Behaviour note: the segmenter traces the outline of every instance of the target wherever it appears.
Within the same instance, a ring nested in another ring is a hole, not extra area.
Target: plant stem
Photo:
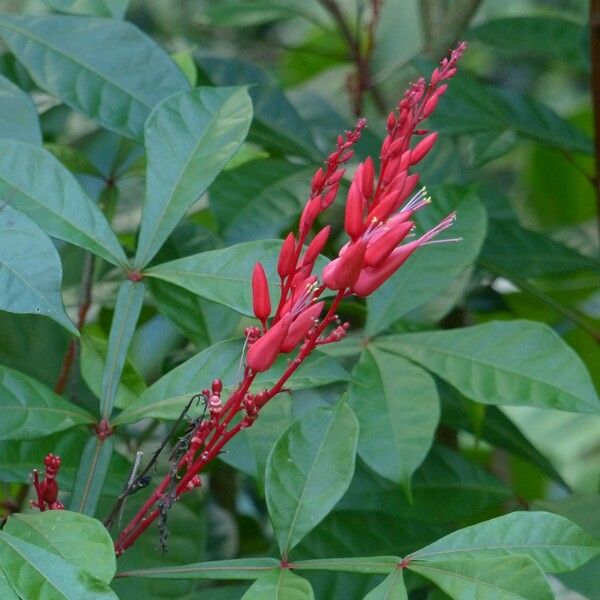
[[[353,33],[344,16],[336,0],[319,0],[325,9],[330,13],[336,24],[342,37],[347,45],[350,56],[355,65],[357,80],[356,90],[352,99],[353,103],[353,111],[356,117],[363,113],[364,93],[371,92],[376,107],[379,113],[384,114],[386,109],[386,103],[380,91],[373,83],[370,72],[370,58],[374,48],[374,31],[377,21],[375,16],[369,26],[369,39],[367,43],[367,51],[363,54],[361,50],[360,39]]]
[[[82,280],[80,290],[77,328],[80,332],[84,325],[87,314],[91,305],[91,294],[95,261],[94,255],[90,253],[86,253],[82,274]],[[69,377],[72,366],[78,353],[79,346],[79,342],[77,338],[72,338],[66,351],[56,383],[54,390],[57,394],[61,394],[65,390]]]
[[[594,134],[595,148],[594,155],[596,176],[594,182],[594,186],[596,193],[597,219],[599,236],[600,234],[600,182],[598,181],[600,172],[600,0],[590,0],[590,52],[591,74],[590,78],[592,101],[592,110],[594,121]]]
[[[252,383],[256,374],[246,368],[242,382],[226,402],[220,420],[206,433],[204,446],[199,448],[199,454],[193,464],[188,465],[188,452],[179,460],[178,470],[187,465],[186,471],[177,485],[175,492],[177,498],[188,490],[188,486],[192,480],[209,463],[217,457],[227,442],[249,424],[243,419],[229,429],[233,418],[243,409],[242,402]],[[159,508],[153,508],[166,491],[173,477],[169,472],[120,535],[115,544],[115,549],[118,555],[122,554],[151,524],[160,514]],[[267,402],[282,391],[285,383],[315,348],[319,337],[335,317],[336,310],[345,294],[345,290],[340,290],[336,296],[326,315],[307,339],[298,354],[271,389],[262,393],[260,403],[257,398],[256,409],[260,410]]]

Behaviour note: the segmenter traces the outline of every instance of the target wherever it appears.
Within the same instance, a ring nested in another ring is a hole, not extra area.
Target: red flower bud
[[[371,198],[373,192],[374,184],[374,176],[375,172],[374,165],[372,158],[368,157],[363,164],[361,187],[363,196],[367,200]]]
[[[386,125],[388,133],[392,131],[396,124],[396,116],[394,112],[390,112],[388,116]]]
[[[274,325],[249,348],[247,355],[247,364],[249,368],[256,372],[262,372],[267,370],[272,366],[280,352],[291,322],[291,315],[286,315]]]
[[[359,237],[363,230],[363,198],[359,186],[354,180],[349,189],[346,205],[344,226],[346,231],[352,240],[355,240]]]
[[[270,314],[271,310],[271,306],[269,290],[267,279],[263,268],[260,263],[256,263],[253,271],[252,278],[253,311],[257,319],[258,319],[265,325],[266,321]]]
[[[314,175],[311,182],[311,189],[315,190],[320,188],[321,187],[325,180],[325,174],[322,168],[319,168]]]
[[[290,326],[287,335],[280,350],[285,353],[291,352],[305,337],[313,326],[315,321],[320,316],[325,302],[318,302],[308,307],[301,313],[296,318]]]
[[[339,182],[333,185],[322,197],[322,205],[323,209],[328,208],[334,201],[337,195],[339,188]]]
[[[415,147],[412,151],[411,156],[411,164],[415,164],[421,161],[432,148],[438,136],[437,132],[433,132],[421,140]]]
[[[320,198],[318,197],[308,201],[304,208],[300,219],[299,228],[300,235],[305,235],[311,228],[316,218],[321,211],[322,210]]]
[[[340,168],[335,171],[327,180],[327,186],[331,186],[337,183],[341,180],[345,173],[346,169],[342,168]]]
[[[285,240],[280,252],[278,261],[277,270],[281,279],[283,279],[289,275],[294,268],[295,238],[293,233],[289,233]]]
[[[302,265],[313,265],[326,243],[332,226],[328,225],[319,232],[310,243],[303,258]]]

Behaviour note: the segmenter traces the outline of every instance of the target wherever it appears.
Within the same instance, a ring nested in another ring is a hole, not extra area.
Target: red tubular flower
[[[272,366],[280,352],[292,320],[291,315],[287,314],[267,331],[264,335],[254,342],[248,351],[247,356],[247,365],[252,371],[261,372],[268,370]]]
[[[436,141],[438,136],[437,132],[435,132],[430,134],[421,140],[415,147],[412,151],[411,156],[411,164],[415,164],[421,161],[431,149]]]
[[[365,255],[365,265],[374,267],[380,265],[392,252],[398,245],[409,233],[413,226],[412,221],[405,221],[383,232],[380,236],[369,243]]]
[[[292,351],[307,335],[314,325],[321,313],[324,306],[324,302],[319,302],[308,306],[303,312],[302,311],[290,326],[287,334],[281,348],[281,352],[288,353]]]
[[[266,321],[270,314],[271,308],[270,296],[268,283],[264,269],[260,263],[256,263],[253,271],[252,280],[253,311],[257,319],[259,319],[265,328],[266,325]]]
[[[418,239],[398,247],[392,251],[386,259],[377,266],[364,268],[355,282],[352,287],[352,292],[358,296],[365,297],[371,294],[377,289],[398,270],[417,248],[428,243],[434,237],[439,233],[451,226],[455,219],[455,213],[451,213],[437,225]]]
[[[327,241],[331,228],[332,227],[328,225],[319,232],[310,243],[303,258],[302,265],[313,265],[315,261],[323,249]]]
[[[357,242],[349,246],[342,256],[329,264],[323,273],[323,282],[326,287],[333,290],[342,290],[351,287],[357,279],[364,265],[365,254],[367,249],[367,242],[362,239]]]
[[[344,224],[345,230],[352,240],[358,239],[363,230],[363,211],[364,203],[362,194],[356,178],[351,185],[348,194],[345,212],[345,222]]]
[[[294,267],[295,238],[293,233],[289,233],[284,242],[279,255],[277,269],[280,278],[283,279],[291,273]]]

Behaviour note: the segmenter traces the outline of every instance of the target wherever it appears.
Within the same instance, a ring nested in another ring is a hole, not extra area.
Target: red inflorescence
[[[281,289],[278,305],[269,324],[272,310],[268,280],[263,265],[256,263],[252,276],[252,301],[254,314],[263,326],[246,328],[247,355],[243,377],[223,404],[221,400],[222,383],[215,379],[210,390],[203,391],[209,416],[199,420],[187,451],[178,464],[176,497],[200,485],[199,472],[220,453],[224,445],[241,430],[252,425],[265,403],[285,389],[287,380],[317,346],[339,341],[344,337],[350,324],[338,321],[336,311],[342,299],[349,295],[368,296],[380,286],[419,248],[452,225],[455,215],[451,213],[437,225],[417,238],[406,242],[413,231],[413,214],[431,202],[424,187],[415,193],[419,175],[408,171],[430,153],[438,134],[418,127],[430,115],[448,86],[442,82],[454,76],[457,61],[466,48],[464,41],[433,72],[430,82],[420,79],[412,84],[387,120],[387,134],[382,144],[378,170],[373,159],[369,157],[356,168],[346,200],[344,228],[350,239],[319,275],[313,273],[316,262],[329,237],[330,226],[318,230],[302,257],[303,248],[318,216],[334,202],[345,172],[344,165],[353,155],[352,146],[357,142],[366,123],[364,119],[359,120],[355,128],[338,137],[336,149],[312,178],[309,197],[301,215],[297,235],[290,233],[283,243],[276,267]],[[160,502],[170,483],[170,474],[158,487],[114,543],[118,555],[127,549],[160,514]],[[297,353],[271,388],[256,392],[250,391],[256,375],[271,368],[279,356],[297,349]],[[326,289],[335,290],[336,294],[327,311],[320,297]],[[235,422],[234,417],[241,412],[243,416]],[[421,137],[417,144],[413,143],[414,136]]]
[[[50,453],[44,458],[45,472],[44,480],[40,481],[37,469],[33,469],[32,476],[33,482],[37,497],[37,501],[32,500],[31,505],[38,508],[42,512],[47,509],[52,510],[60,510],[64,509],[64,505],[58,501],[58,486],[56,481],[56,477],[61,464],[61,458],[57,455]]]

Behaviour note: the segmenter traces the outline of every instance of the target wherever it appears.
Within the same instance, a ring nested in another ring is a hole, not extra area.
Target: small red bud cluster
[[[309,198],[301,214],[297,235],[290,233],[283,242],[276,266],[280,290],[279,300],[272,316],[271,292],[266,272],[260,263],[255,264],[251,281],[253,313],[262,327],[248,327],[245,332],[248,349],[243,377],[224,403],[221,398],[223,387],[219,379],[214,380],[210,389],[203,390],[207,413],[195,423],[186,452],[176,465],[177,469],[165,478],[122,533],[115,544],[117,554],[122,554],[161,513],[161,503],[168,489],[174,501],[182,494],[200,485],[199,472],[218,455],[225,444],[241,430],[252,425],[264,405],[281,391],[289,378],[317,346],[340,341],[346,334],[350,323],[340,323],[335,311],[346,295],[368,296],[386,281],[418,247],[431,242],[432,238],[452,224],[455,214],[449,215],[433,228],[418,238],[403,244],[413,229],[412,215],[430,202],[424,188],[414,193],[420,175],[408,171],[427,155],[436,141],[437,135],[417,126],[431,114],[447,86],[439,83],[452,77],[456,71],[456,62],[467,46],[462,42],[434,71],[429,85],[421,78],[411,86],[387,120],[387,134],[381,147],[379,170],[369,157],[355,171],[346,200],[344,227],[350,240],[320,274],[312,273],[316,262],[330,235],[330,226],[320,229],[304,251],[307,239],[318,216],[335,201],[345,170],[343,166],[353,155],[352,146],[357,142],[366,123],[364,119],[359,120],[355,128],[338,137],[335,150],[312,178]],[[256,392],[250,389],[257,375],[271,368],[279,356],[296,350],[297,353],[272,387]],[[337,292],[328,309],[320,298],[326,287]],[[412,136],[425,136],[412,147]],[[176,489],[168,488],[176,478]],[[242,418],[233,420],[241,412]]]
[[[61,458],[57,455],[50,453],[44,458],[45,472],[44,478],[40,482],[38,469],[34,469],[32,473],[32,478],[37,497],[36,501],[32,500],[31,505],[38,508],[42,512],[46,510],[60,510],[64,509],[64,505],[58,501],[58,485],[56,479],[61,463]]]

